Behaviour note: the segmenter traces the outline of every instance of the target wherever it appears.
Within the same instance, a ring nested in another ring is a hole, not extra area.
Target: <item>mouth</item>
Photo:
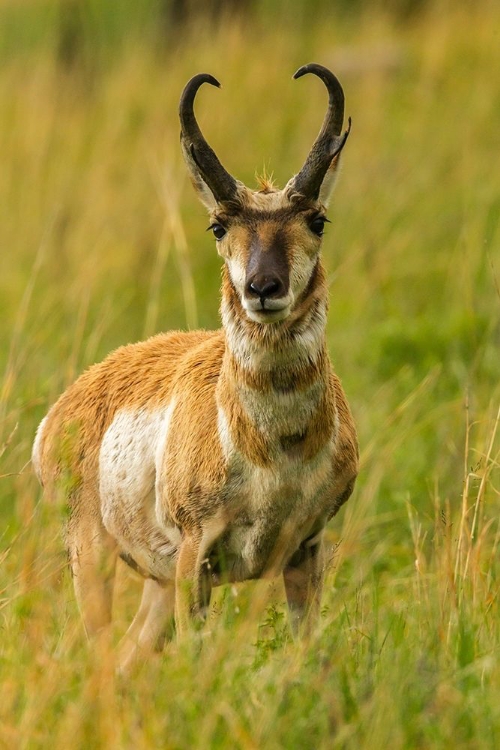
[[[289,316],[291,310],[292,302],[290,295],[278,299],[268,298],[243,298],[242,303],[248,318],[253,321],[259,323],[274,323],[282,321]]]
[[[279,309],[271,309],[267,308],[251,309],[246,309],[247,316],[253,321],[259,323],[274,323],[279,322],[288,317],[290,310],[289,306],[287,305]]]

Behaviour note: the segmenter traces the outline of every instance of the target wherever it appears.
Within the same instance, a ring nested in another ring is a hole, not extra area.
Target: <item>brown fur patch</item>
[[[167,516],[171,516],[180,527],[189,531],[202,526],[204,519],[210,516],[221,502],[220,495],[225,476],[225,464],[218,435],[217,420],[216,386],[219,380],[225,349],[225,341],[222,332],[217,332],[192,349],[183,360],[178,368],[172,390],[175,404],[164,457],[161,480],[163,488],[162,498]]]

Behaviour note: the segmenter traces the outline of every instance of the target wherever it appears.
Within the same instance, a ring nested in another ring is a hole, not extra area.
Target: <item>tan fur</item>
[[[325,207],[263,181],[261,193],[240,186],[236,201],[215,206],[210,219],[227,230],[216,246],[224,261],[221,309],[223,328],[217,331],[172,332],[117,349],[101,363],[89,368],[58,400],[39,427],[32,460],[47,493],[68,505],[67,543],[78,598],[87,631],[92,634],[109,624],[114,564],[118,553],[146,578],[143,600],[120,651],[124,670],[161,642],[174,615],[178,632],[182,634],[209,603],[211,585],[283,573],[294,630],[309,627],[319,607],[323,574],[322,533],[325,525],[351,493],[359,465],[355,427],[339,381],[332,368],[326,348],[327,287],[319,253],[321,240],[310,228],[315,216],[324,215]],[[249,297],[249,269],[254,267],[282,280],[283,291],[261,299]],[[197,172],[192,179],[206,202],[210,191]]]

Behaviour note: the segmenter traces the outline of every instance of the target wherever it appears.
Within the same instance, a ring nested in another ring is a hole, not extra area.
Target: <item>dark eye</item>
[[[225,235],[226,234],[226,230],[222,225],[218,223],[214,223],[209,227],[212,231],[216,239],[218,240],[222,239]]]
[[[328,221],[325,217],[320,216],[313,219],[309,225],[312,232],[314,232],[317,236],[321,237],[323,235],[325,222]]]

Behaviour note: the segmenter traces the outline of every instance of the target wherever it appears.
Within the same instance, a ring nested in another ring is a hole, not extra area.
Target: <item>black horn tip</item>
[[[204,83],[208,83],[216,87],[220,88],[221,86],[220,82],[216,78],[210,74],[206,73],[199,73],[194,76],[190,79],[186,85],[185,89],[193,87],[197,89]]]
[[[187,107],[192,107],[195,96],[198,90],[204,83],[208,83],[220,89],[221,85],[215,77],[209,74],[201,73],[192,77],[185,86],[180,99],[180,108],[181,112]]]
[[[293,79],[297,79],[301,77],[306,74],[311,73],[318,76],[324,81],[329,81],[333,79],[337,80],[334,75],[330,70],[323,66],[319,64],[315,63],[310,63],[300,67],[293,76]]]
[[[297,79],[309,73],[311,73],[319,77],[326,86],[331,96],[334,95],[343,97],[343,92],[342,87],[336,76],[327,68],[317,63],[310,63],[299,68],[294,75],[292,79]]]
[[[292,77],[293,79],[297,79],[304,75],[307,71],[305,69],[306,66],[302,66],[294,73]]]
[[[316,63],[310,63],[303,66],[297,70],[293,77],[295,79],[299,78],[306,74],[311,73],[319,77],[323,82],[328,90],[330,113],[335,112],[335,128],[337,135],[341,131],[344,107],[344,95],[342,87],[336,76],[328,68]]]
[[[316,67],[316,63],[312,63],[301,66],[295,73],[294,72],[293,79],[297,79],[310,72],[314,72],[311,69]]]

